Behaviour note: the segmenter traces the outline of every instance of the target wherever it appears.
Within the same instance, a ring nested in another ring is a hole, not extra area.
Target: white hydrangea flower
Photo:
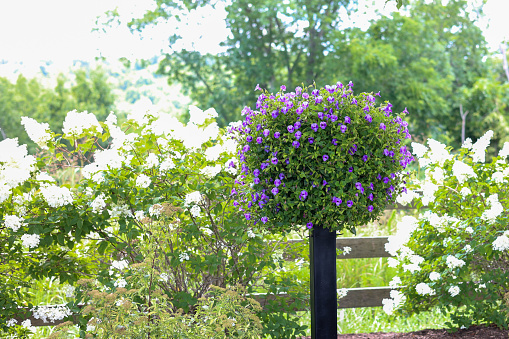
[[[69,136],[78,137],[83,134],[84,131],[95,127],[98,132],[101,134],[103,130],[98,121],[95,115],[86,111],[80,113],[75,110],[68,112],[64,121],[62,130],[63,134]]]
[[[422,158],[428,150],[428,148],[424,145],[419,143],[413,142],[412,141],[411,145],[413,152],[411,152],[419,158]]]
[[[144,211],[140,210],[136,211],[134,215],[135,215],[136,220],[140,221],[144,219],[145,217]]]
[[[492,247],[494,250],[501,251],[505,251],[509,250],[509,231],[505,231],[502,235],[497,237],[495,241],[492,243]]]
[[[484,163],[485,161],[486,148],[490,145],[490,141],[493,136],[493,131],[489,130],[482,137],[477,140],[475,144],[472,145],[472,149],[473,153],[472,158],[474,162],[480,162]]]
[[[218,164],[214,166],[207,166],[200,170],[200,173],[206,177],[206,178],[210,179],[216,176],[222,170],[221,165]]]
[[[40,191],[46,201],[50,207],[54,207],[55,208],[60,207],[66,205],[72,204],[73,200],[73,196],[70,190],[66,187],[62,187],[51,185],[52,186],[40,187]]]
[[[40,236],[37,234],[23,234],[21,238],[22,244],[24,247],[33,248],[38,247],[40,240]]]
[[[50,128],[48,123],[38,123],[35,119],[23,116],[21,119],[21,123],[24,127],[30,139],[36,143],[40,147],[47,150],[47,144],[49,140],[51,140]]]
[[[421,187],[423,194],[422,200],[421,200],[424,206],[426,206],[435,200],[434,193],[439,189],[438,185],[437,185],[432,182],[428,180],[421,185]]]
[[[104,200],[105,196],[102,193],[94,199],[91,203],[90,205],[92,208],[93,213],[98,213],[102,211],[106,206],[106,202]]]
[[[464,197],[465,197],[471,194],[472,193],[470,189],[468,187],[464,187],[460,190],[460,194]]]
[[[74,296],[75,288],[74,286],[70,285],[65,285],[62,289],[63,292],[65,293],[66,297],[70,298]]]
[[[56,183],[56,180],[45,172],[40,172],[36,175],[35,180],[41,182],[41,186],[48,186],[52,184]]]
[[[256,235],[251,229],[249,230],[248,230],[247,234],[249,238],[255,238],[256,236]]]
[[[428,155],[431,163],[438,163],[439,165],[443,165],[443,163],[447,160],[453,159],[452,158],[452,156],[446,148],[446,145],[443,144],[433,139],[428,139],[427,142],[430,147],[431,151],[432,152],[428,152]]]
[[[462,148],[471,149],[472,147],[472,142],[471,138],[466,138],[463,143],[462,146]]]
[[[344,288],[340,288],[342,289],[337,289],[337,293],[338,299],[344,298],[348,293],[348,289]]]
[[[413,191],[411,190],[407,190],[407,193],[403,192],[396,198],[396,202],[404,206],[411,203],[413,200],[414,199],[419,197],[419,195]]]
[[[432,272],[429,274],[429,278],[432,282],[433,281],[439,280],[441,276],[440,275],[438,272]]]
[[[118,279],[114,282],[114,286],[118,288],[125,288],[127,285],[127,283],[125,279],[121,278],[119,279]]]
[[[144,174],[140,174],[137,178],[136,181],[136,185],[137,187],[146,188],[151,184],[151,178]]]
[[[499,171],[498,171],[494,173],[493,172],[492,179],[497,183],[503,183],[505,182],[504,177],[504,173]]]
[[[0,168],[0,199],[5,200],[5,196],[8,192],[6,186],[12,189],[22,184],[31,177],[31,173],[37,169],[36,164],[37,160],[34,156],[28,155],[27,146],[25,145],[18,145],[18,138],[12,139],[5,139],[0,142]]]
[[[396,268],[399,264],[399,261],[397,259],[390,257],[387,260],[387,262],[388,266],[392,268]]]
[[[159,165],[159,161],[158,156],[154,153],[150,153],[145,160],[145,168],[149,169],[152,168],[156,167]]]
[[[4,222],[6,227],[11,228],[13,232],[17,232],[19,228],[26,225],[26,223],[22,222],[25,220],[15,215],[5,215],[4,218]]]
[[[205,121],[206,119],[219,117],[218,116],[218,114],[214,108],[210,108],[205,111],[203,111],[197,107],[193,105],[190,105],[189,108],[190,118],[189,122],[196,125],[202,125]]]
[[[200,216],[201,212],[201,210],[199,206],[197,205],[193,205],[191,209],[190,210],[191,215],[196,218]]]
[[[219,144],[217,144],[213,146],[206,149],[204,153],[207,161],[217,161],[223,151],[223,147]]]
[[[391,290],[390,293],[390,297],[392,298],[388,299],[384,298],[382,301],[383,307],[384,313],[385,311],[388,315],[392,315],[394,311],[398,308],[405,302],[406,298],[402,293],[396,290]]]
[[[424,283],[420,283],[416,285],[416,292],[420,295],[424,296],[425,295],[435,295],[435,292],[428,284]]]
[[[213,231],[207,227],[201,227],[200,229],[205,235],[209,236],[213,234]]]
[[[448,289],[448,293],[453,297],[457,296],[460,292],[460,288],[458,286],[454,285],[452,286]]]
[[[159,169],[164,172],[175,168],[175,164],[171,158],[167,158],[162,162],[161,163]]]
[[[405,272],[408,271],[411,273],[417,272],[421,270],[421,267],[420,269],[419,265],[412,263],[408,264],[405,264],[402,266]]]
[[[188,193],[185,198],[185,203],[184,201],[185,206],[188,206],[193,203],[198,203],[202,200],[202,196],[200,192],[198,191],[193,191],[195,192]]]
[[[444,172],[442,168],[440,167],[435,167],[434,171],[426,170],[426,175],[435,180],[439,185],[443,183],[444,177]]]
[[[397,231],[395,235],[389,236],[388,241],[385,245],[385,250],[393,256],[396,256],[398,251],[402,249],[404,244],[408,242],[413,231],[417,228],[418,224],[418,220],[414,217],[410,216],[404,216],[401,221],[397,225]]]
[[[111,219],[112,218],[120,217],[122,216],[133,217],[133,215],[128,205],[126,204],[120,205],[114,204],[110,204],[111,209],[107,209]]]
[[[41,319],[44,323],[57,321],[62,320],[66,317],[72,315],[71,310],[65,305],[48,306],[44,305],[42,305],[32,308],[33,316],[36,319]]]
[[[153,204],[149,209],[149,215],[152,217],[158,217],[161,215],[163,208],[163,206],[159,204]]]
[[[400,277],[396,276],[389,282],[389,287],[393,288],[397,288],[397,287],[401,286],[401,284],[402,282]]]
[[[465,244],[464,250],[466,253],[470,253],[474,251],[473,250],[471,246],[472,245],[467,244],[466,246]]]
[[[34,330],[35,332],[35,327],[32,326],[31,321],[30,319],[28,319],[24,320],[21,324],[21,326],[26,328],[33,332]]]
[[[446,259],[446,263],[448,267],[452,269],[456,268],[460,268],[464,266],[465,265],[465,261],[462,260],[455,257],[456,256],[449,255],[448,256]]]
[[[503,157],[501,158],[506,158],[509,154],[509,142],[505,142],[501,150],[499,151],[498,156]]]
[[[469,226],[470,227],[466,227],[465,230],[467,232],[471,234],[474,232],[473,228]]]
[[[224,141],[223,142],[223,151],[229,154],[236,154],[237,148],[238,145],[236,140],[231,138],[229,138]]]
[[[19,322],[16,319],[12,318],[10,319],[6,322],[6,326],[8,327],[12,327],[16,325]]]
[[[4,182],[0,182],[0,203],[2,203],[9,198],[11,194],[11,190],[9,186],[5,183]]]
[[[184,253],[180,253],[179,255],[179,259],[182,263],[183,262],[186,260],[188,261],[190,259],[188,253],[186,252],[182,252]]]
[[[483,212],[481,219],[488,221],[489,223],[493,223],[495,222],[497,217],[504,212],[504,210],[503,206],[498,200],[498,194],[494,194],[489,196],[486,200],[487,202],[491,207]]]
[[[460,161],[456,160],[453,165],[452,167],[453,175],[457,177],[459,183],[462,184],[466,179],[474,177],[478,177],[477,176],[472,167]]]

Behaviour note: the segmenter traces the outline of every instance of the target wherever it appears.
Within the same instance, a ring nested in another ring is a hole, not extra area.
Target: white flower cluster
[[[419,195],[413,191],[411,190],[407,190],[407,193],[403,192],[396,198],[396,202],[404,206],[411,203],[413,200],[414,199],[419,197]]]
[[[21,238],[22,244],[24,247],[33,248],[37,247],[39,244],[40,240],[40,236],[37,234],[23,234]]]
[[[196,218],[198,218],[200,216],[201,212],[201,210],[199,206],[197,205],[193,205],[191,209],[190,210],[191,215]]]
[[[470,189],[468,187],[464,187],[460,190],[460,194],[464,197],[466,197],[472,193]]]
[[[49,140],[51,140],[50,128],[48,123],[38,123],[35,119],[27,117],[21,117],[21,123],[24,127],[30,139],[36,143],[40,147],[47,150],[47,144]]]
[[[422,158],[428,150],[428,149],[425,145],[419,144],[421,143],[412,142],[411,145],[413,152],[411,152],[419,158]]]
[[[444,172],[442,168],[440,167],[435,167],[435,169],[433,170],[427,169],[425,172],[427,177],[428,177],[436,181],[437,184],[442,184],[444,179]]]
[[[352,249],[352,248],[348,246],[344,247],[343,248],[343,255],[345,255],[350,254],[350,253]]]
[[[52,184],[56,183],[56,180],[45,172],[39,172],[36,176],[35,180],[39,182],[41,186],[48,186]]]
[[[159,165],[159,161],[158,156],[154,153],[150,153],[145,160],[145,162],[144,167],[148,169],[154,168],[158,166]]]
[[[451,286],[448,290],[449,294],[453,297],[457,296],[460,292],[460,288],[458,286],[455,285]]]
[[[477,177],[476,173],[474,172],[473,168],[461,161],[456,160],[453,165],[452,168],[453,175],[457,177],[458,182],[463,185],[463,182],[469,178],[473,178]]]
[[[193,105],[192,104],[189,108],[190,118],[189,123],[197,125],[202,125],[205,121],[207,119],[214,118],[218,117],[218,114],[214,108],[210,108],[205,111],[203,111],[197,107]]]
[[[121,278],[117,279],[114,283],[114,286],[118,288],[125,288],[127,285],[127,283],[125,279]]]
[[[31,173],[36,170],[36,158],[28,154],[26,145],[19,146],[17,138],[13,139],[5,139],[0,142],[0,203],[6,200],[11,195],[11,189],[16,187],[22,184],[31,177]]]
[[[438,163],[440,166],[443,165],[446,160],[448,160],[452,159],[452,156],[446,148],[446,145],[443,144],[433,139],[428,139],[427,141],[429,146],[430,146],[431,151],[427,153],[429,158],[428,163]],[[424,165],[427,165],[426,161]]]
[[[339,299],[343,298],[347,295],[348,291],[348,289],[344,288],[340,288],[342,289],[337,289],[337,298]]]
[[[497,237],[496,239],[492,244],[493,249],[499,251],[505,251],[509,250],[509,231],[505,231],[502,235]]]
[[[125,260],[116,261],[115,259],[111,264],[111,267],[118,270],[123,270],[127,268],[128,268],[129,264],[127,260],[123,259]]]
[[[62,289],[62,290],[65,294],[67,298],[70,298],[74,296],[75,288],[74,286],[70,285],[65,285]]]
[[[21,324],[21,326],[27,328],[29,331],[34,332],[35,332],[35,327],[32,326],[31,321],[30,319],[28,319],[24,320]]]
[[[74,110],[67,113],[66,118],[64,119],[62,131],[64,135],[69,136],[78,137],[83,134],[84,131],[95,127],[99,133],[103,131],[95,115],[86,111],[80,113]]]
[[[107,210],[111,218],[121,217],[124,216],[129,217],[133,217],[133,215],[128,205],[127,204],[119,205],[115,204],[111,204],[110,207],[112,208]]]
[[[473,153],[472,158],[474,162],[480,162],[484,163],[485,161],[486,148],[490,145],[490,141],[493,136],[493,131],[489,130],[480,138],[473,144],[471,149]]]
[[[207,161],[217,161],[223,151],[223,147],[219,144],[217,144],[213,146],[206,149],[204,153]]]
[[[160,216],[163,210],[163,206],[159,204],[153,204],[149,209],[149,215],[152,217],[156,217]]]
[[[382,300],[383,308],[384,312],[388,314],[388,315],[392,315],[394,311],[398,308],[405,302],[406,298],[402,293],[396,290],[391,290],[390,293],[390,299],[385,298]]]
[[[99,183],[103,181],[103,177],[97,172],[101,171],[105,171],[109,169],[116,169],[120,168],[125,164],[129,164],[132,158],[132,155],[127,155],[123,154],[120,150],[112,148],[94,152],[94,162],[83,167],[82,171],[83,177],[87,179],[91,179],[96,182]]]
[[[16,319],[12,318],[10,319],[6,322],[6,326],[8,327],[12,327],[16,325],[19,322]]]
[[[465,261],[462,260],[455,257],[456,256],[449,255],[448,256],[446,259],[446,263],[448,267],[452,269],[456,268],[460,268],[464,266],[465,265]]]
[[[400,277],[396,276],[394,276],[392,280],[389,283],[389,287],[394,288],[400,287],[402,282]]]
[[[25,220],[15,215],[5,215],[4,218],[4,223],[6,227],[11,228],[13,232],[17,232],[19,228],[26,225],[26,223],[22,222]]]
[[[90,204],[94,213],[98,213],[102,211],[106,206],[106,204],[105,199],[104,201],[105,195],[102,193],[94,199]]]
[[[141,174],[137,177],[135,185],[138,187],[143,188],[147,188],[151,183],[151,178],[144,174]]]
[[[408,242],[413,231],[417,228],[418,224],[418,220],[414,217],[410,216],[404,216],[401,221],[397,225],[397,233],[393,236],[389,236],[388,241],[385,245],[385,250],[393,256],[398,255],[398,251]]]
[[[164,172],[175,168],[175,164],[172,159],[168,157],[162,162],[161,163],[159,167],[160,171]]]
[[[46,201],[50,207],[54,207],[55,208],[70,204],[72,204],[73,200],[73,196],[69,188],[65,187],[61,187],[54,185],[42,187],[41,186],[40,191]]]
[[[440,275],[438,272],[431,272],[429,275],[430,280],[433,281],[439,280],[441,276]]]
[[[186,252],[182,252],[184,253],[180,253],[179,256],[179,260],[182,262],[186,261],[187,259],[187,262],[190,258],[189,259],[189,254]]]
[[[424,296],[425,295],[435,295],[435,290],[431,288],[428,284],[424,283],[418,283],[415,288],[417,293],[420,295]]]
[[[498,194],[491,194],[486,200],[489,205],[490,203],[490,208],[484,211],[481,217],[481,219],[488,221],[490,223],[494,223],[498,216],[503,213],[504,209],[503,205],[499,202],[498,198]]]
[[[199,191],[196,191],[189,193],[186,195],[184,205],[187,206],[188,206],[193,203],[196,204],[202,201],[202,196],[200,192]]]
[[[64,319],[64,318],[72,315],[71,311],[66,305],[48,306],[43,305],[32,308],[33,316],[36,319],[41,319],[45,323],[49,322],[53,322]]]
[[[437,185],[432,182],[428,180],[427,180],[422,183],[421,188],[423,193],[422,200],[421,200],[424,206],[426,206],[435,200],[434,194],[439,189],[438,185]]]
[[[207,166],[200,170],[200,173],[206,177],[206,178],[210,179],[216,176],[222,169],[221,165],[218,164],[214,166]]]
[[[402,266],[404,270],[405,271],[409,271],[412,273],[417,272],[415,271],[420,271],[420,267],[418,266],[425,260],[421,256],[413,254],[409,254],[411,255],[407,255],[407,258],[410,260],[410,264],[405,264]]]
[[[505,142],[501,150],[499,151],[498,156],[503,157],[501,158],[506,158],[509,154],[509,142]]]

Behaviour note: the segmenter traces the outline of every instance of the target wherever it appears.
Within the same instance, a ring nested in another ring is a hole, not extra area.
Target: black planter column
[[[336,232],[325,228],[320,225],[314,225],[310,232],[310,286],[311,318],[311,339],[337,339],[337,309],[336,274]]]

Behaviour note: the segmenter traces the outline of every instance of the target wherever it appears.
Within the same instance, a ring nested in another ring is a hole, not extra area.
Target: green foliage
[[[411,155],[402,144],[403,140],[410,137],[406,128],[407,124],[400,116],[392,117],[390,103],[375,107],[375,95],[364,93],[354,96],[351,83],[346,87],[339,83],[319,90],[313,90],[310,97],[307,89],[297,88],[295,92],[284,94],[284,87],[275,96],[266,92],[260,95],[256,106],[261,111],[243,110],[246,117],[242,127],[237,128],[242,171],[247,177],[247,183],[251,184],[251,191],[240,191],[246,219],[264,223],[273,231],[289,231],[305,224],[310,228],[317,223],[336,230],[347,229],[355,233],[355,227],[377,219],[383,211],[403,189],[401,184],[405,176],[403,170],[412,159]]]

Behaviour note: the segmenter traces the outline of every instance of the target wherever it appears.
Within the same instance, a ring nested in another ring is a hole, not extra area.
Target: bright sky
[[[124,25],[109,30],[107,34],[91,31],[95,24],[96,17],[118,5],[121,17],[126,18],[139,15],[152,4],[153,0],[43,0],[0,0],[0,62],[4,60],[22,62],[26,65],[37,65],[40,60],[53,61],[56,65],[69,65],[72,60],[92,60],[99,55],[111,60],[115,60],[121,57],[136,58],[148,58],[159,54],[167,45],[166,40],[175,24],[171,22],[145,32],[142,39],[136,35],[131,34]],[[187,26],[184,40],[188,48],[192,43],[197,50],[215,52],[220,51],[219,44],[228,34],[224,21],[225,14],[224,9],[211,12],[209,8],[195,13]],[[509,21],[507,17],[509,6],[509,0],[488,0],[485,10],[487,16],[482,25],[489,44],[492,49],[497,49],[500,42],[509,38]],[[373,17],[374,8],[383,9],[385,0],[359,0],[360,5],[371,4],[366,14],[355,21],[358,26],[365,26],[369,18]],[[389,4],[387,9],[395,6]]]

